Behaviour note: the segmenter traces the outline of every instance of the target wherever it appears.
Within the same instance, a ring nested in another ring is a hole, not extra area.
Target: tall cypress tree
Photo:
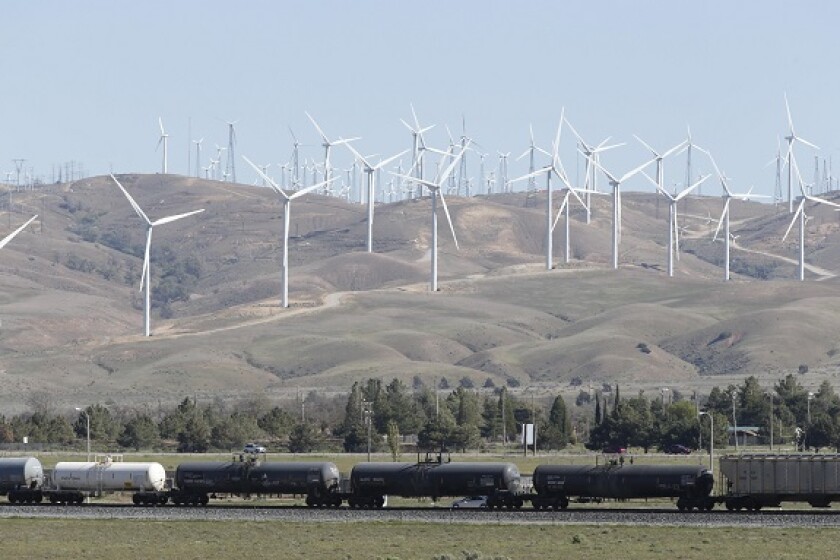
[[[615,394],[613,412],[613,417],[617,417],[619,413],[620,403],[620,392],[618,384],[616,384],[615,389]]]
[[[596,396],[595,419],[594,421],[596,426],[601,424],[602,418],[601,406],[601,402],[600,398],[597,394]]]

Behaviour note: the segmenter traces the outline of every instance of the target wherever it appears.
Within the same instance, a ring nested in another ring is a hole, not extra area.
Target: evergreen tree
[[[600,398],[596,393],[596,404],[594,416],[594,423],[596,427],[602,423],[602,417],[601,402]]]
[[[141,414],[129,420],[125,425],[117,441],[122,447],[132,448],[136,451],[143,449],[154,449],[160,444],[160,436],[157,424],[147,415]]]

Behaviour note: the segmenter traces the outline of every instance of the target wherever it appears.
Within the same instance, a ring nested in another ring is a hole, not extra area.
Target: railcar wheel
[[[135,493],[132,497],[132,501],[134,505],[139,506],[141,503],[141,499],[140,495],[136,494]]]

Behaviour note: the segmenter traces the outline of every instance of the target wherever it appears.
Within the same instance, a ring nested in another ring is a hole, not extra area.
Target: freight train
[[[591,466],[550,464],[537,466],[532,477],[533,488],[527,489],[516,465],[509,463],[418,461],[414,463],[358,463],[346,479],[332,462],[263,462],[252,458],[223,462],[191,462],[181,464],[169,482],[160,463],[85,462],[59,463],[48,478],[37,458],[30,457],[0,459],[0,495],[7,495],[11,503],[38,503],[47,498],[51,503],[78,504],[86,497],[113,492],[130,492],[136,505],[205,505],[217,495],[261,496],[304,494],[309,507],[381,508],[387,504],[387,496],[436,499],[464,495],[487,495],[487,508],[519,509],[529,502],[534,509],[566,509],[572,501],[582,502],[658,498],[673,498],[679,511],[710,510],[718,503],[730,510],[757,510],[764,506],[777,506],[783,501],[805,501],[818,508],[840,499],[840,455],[739,455],[722,457],[719,462],[724,481],[720,495],[714,495],[715,478],[710,470],[698,465],[640,465],[611,463]]]

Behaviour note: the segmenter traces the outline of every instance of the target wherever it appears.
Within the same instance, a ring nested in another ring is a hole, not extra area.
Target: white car
[[[243,453],[254,454],[263,454],[267,452],[266,447],[253,443],[247,443],[243,449]]]
[[[470,509],[487,508],[487,496],[471,496],[459,499],[452,503],[451,507],[455,509]]]

